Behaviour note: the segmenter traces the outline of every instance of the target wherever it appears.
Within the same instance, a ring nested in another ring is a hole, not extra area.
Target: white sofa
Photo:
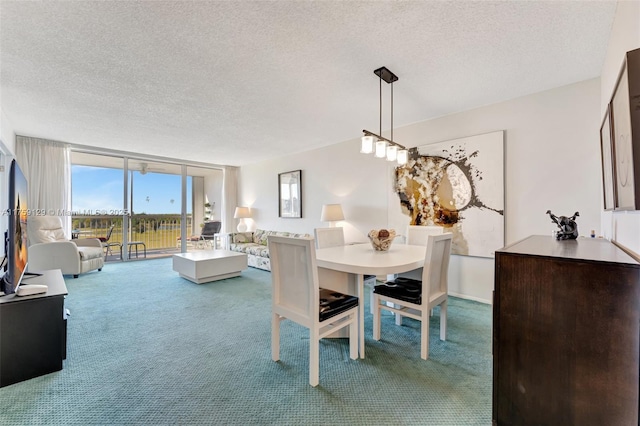
[[[30,216],[27,223],[29,240],[28,257],[29,270],[34,271],[56,269],[61,269],[63,275],[72,275],[75,279],[80,274],[95,270],[101,271],[104,264],[104,256],[102,244],[98,238],[66,240],[63,229],[61,218],[56,216]]]

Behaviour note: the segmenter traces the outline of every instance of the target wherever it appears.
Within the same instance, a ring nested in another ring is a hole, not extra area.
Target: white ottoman
[[[220,249],[216,250],[208,250],[177,254],[173,255],[173,270],[179,273],[180,276],[195,283],[199,284],[239,276],[242,270],[247,269],[247,255],[243,253],[235,252],[227,250]]]

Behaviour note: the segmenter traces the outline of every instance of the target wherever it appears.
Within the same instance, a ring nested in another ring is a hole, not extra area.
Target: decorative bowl
[[[373,248],[377,251],[388,251],[394,238],[395,238],[396,234],[395,230],[391,229],[388,230],[384,229],[378,230],[371,230],[368,235],[371,242]]]

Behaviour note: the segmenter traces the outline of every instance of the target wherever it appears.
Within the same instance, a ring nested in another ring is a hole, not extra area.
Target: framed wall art
[[[640,48],[627,53],[611,98],[610,107],[610,115],[613,144],[613,157],[615,184],[615,210],[637,210],[640,206]]]
[[[604,210],[613,210],[615,207],[615,181],[613,161],[613,143],[610,113],[610,104],[607,108],[603,122],[600,129],[601,155],[602,178],[603,186],[603,200]]]
[[[279,217],[284,218],[302,218],[302,214],[301,187],[302,183],[301,176],[301,170],[297,170],[281,173],[278,176],[279,211]]]

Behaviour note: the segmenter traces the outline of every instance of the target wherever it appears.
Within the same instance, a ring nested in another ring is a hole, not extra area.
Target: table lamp
[[[240,232],[244,232],[247,230],[247,226],[245,222],[244,221],[245,218],[251,218],[250,208],[246,207],[236,207],[234,215],[234,218],[239,219],[241,219],[240,220],[237,227],[237,231]]]
[[[321,217],[321,221],[330,223],[330,227],[335,227],[335,222],[340,221],[345,219],[342,209],[340,204],[324,204],[322,207]]]

